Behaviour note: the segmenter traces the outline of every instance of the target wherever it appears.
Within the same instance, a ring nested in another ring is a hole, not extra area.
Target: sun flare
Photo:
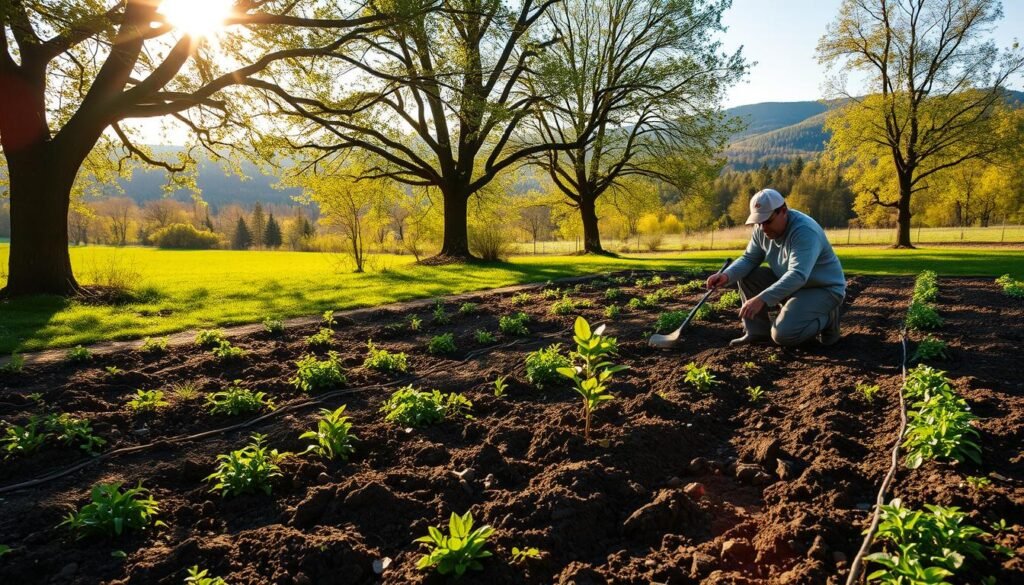
[[[233,0],[164,0],[158,10],[172,26],[181,31],[194,37],[208,37],[213,35],[223,28],[224,24],[232,9]]]

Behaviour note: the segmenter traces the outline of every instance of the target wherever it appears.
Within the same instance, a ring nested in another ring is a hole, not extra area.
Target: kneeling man
[[[822,344],[831,345],[840,339],[839,308],[845,296],[846,280],[840,263],[820,225],[805,213],[788,209],[782,195],[773,189],[763,189],[750,199],[750,214],[745,224],[754,226],[750,241],[743,255],[722,273],[711,276],[707,281],[708,288],[737,284],[744,302],[739,312],[745,331],[743,336],[732,341],[729,345],[740,345],[771,340],[780,345],[790,346],[802,343],[817,335]],[[769,308],[779,307],[778,316],[772,321],[769,315]],[[760,266],[767,259],[768,267]]]

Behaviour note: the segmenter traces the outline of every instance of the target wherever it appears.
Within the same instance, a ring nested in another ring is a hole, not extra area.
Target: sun
[[[177,29],[196,38],[212,36],[223,28],[225,20],[230,15],[234,0],[163,0],[158,11],[165,17],[168,23]]]

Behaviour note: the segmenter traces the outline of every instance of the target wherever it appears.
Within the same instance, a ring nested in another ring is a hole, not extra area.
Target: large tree
[[[551,40],[532,33],[536,23],[557,0],[520,0],[512,4],[497,0],[439,0],[438,8],[423,18],[405,20],[362,42],[359,58],[335,54],[333,67],[318,60],[319,83],[309,83],[307,92],[286,92],[274,87],[263,87],[294,112],[300,124],[293,128],[283,147],[307,149],[318,163],[357,150],[374,156],[377,163],[366,166],[366,178],[387,178],[409,186],[436,189],[443,199],[443,240],[438,261],[471,259],[467,217],[469,199],[483,190],[503,171],[542,151],[573,146],[523,134],[523,121],[535,107],[542,107],[548,96],[524,93],[521,79]],[[348,79],[363,92],[339,94],[338,79]]]
[[[834,92],[847,102],[831,113],[826,126],[833,132],[828,148],[837,160],[849,164],[850,178],[859,191],[869,193],[874,203],[897,210],[896,247],[911,247],[911,197],[926,188],[929,177],[972,160],[986,160],[1006,146],[1000,139],[997,111],[1004,101],[1006,82],[1024,68],[1024,52],[1016,45],[1002,52],[986,37],[994,24],[1003,16],[1000,2],[993,0],[843,0],[838,16],[817,45],[820,62],[868,75],[866,92],[849,92],[839,83]]]
[[[211,148],[237,145],[256,128],[244,121],[256,106],[240,94],[228,94],[236,84],[265,75],[278,63],[322,52],[337,52],[347,42],[379,25],[386,17],[382,12],[356,13],[357,7],[313,0],[236,0],[233,6],[217,0],[196,4],[192,13],[180,10],[181,0],[0,0],[0,141],[9,174],[12,228],[7,296],[40,293],[69,294],[79,290],[68,255],[67,216],[76,177],[85,169],[108,171],[124,157],[179,172],[188,160],[161,160],[138,142],[127,119],[173,117],[202,144]],[[223,25],[225,30],[214,47],[182,24]],[[214,14],[219,6],[225,8],[223,15]]]
[[[542,76],[530,80],[534,89],[553,96],[553,107],[537,111],[534,120],[538,134],[551,142],[572,142],[593,129],[594,138],[571,149],[546,151],[534,161],[543,167],[571,205],[580,210],[586,252],[602,252],[597,213],[597,198],[630,176],[671,182],[683,195],[694,188],[694,184],[715,177],[722,166],[716,158],[732,128],[719,107],[725,91],[745,73],[747,66],[739,51],[725,55],[714,35],[723,30],[720,19],[732,0],[566,0],[549,11],[547,25],[560,33],[557,41],[545,56]]]

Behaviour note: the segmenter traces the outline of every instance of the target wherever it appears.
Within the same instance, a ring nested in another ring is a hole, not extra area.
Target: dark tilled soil
[[[475,519],[497,528],[482,572],[467,574],[462,583],[841,583],[858,546],[898,428],[900,329],[912,279],[859,277],[851,280],[843,324],[844,339],[835,346],[728,348],[727,341],[739,332],[734,316],[721,314],[692,327],[677,351],[651,350],[643,340],[658,311],[625,312],[608,326],[621,345],[620,362],[631,366],[613,384],[616,398],[596,413],[593,442],[583,441],[578,398],[567,386],[534,389],[525,382],[523,360],[528,352],[554,342],[570,344],[572,317],[549,315],[551,301],[534,292],[526,306],[514,306],[511,295],[479,295],[480,314],[454,317],[450,325],[434,325],[430,311],[420,309],[421,331],[387,327],[409,316],[384,310],[356,322],[338,323],[334,347],[349,367],[348,392],[309,406],[288,381],[314,327],[290,330],[280,338],[261,332],[232,341],[251,353],[239,364],[225,365],[198,348],[173,348],[168,355],[148,357],[132,352],[101,358],[88,366],[42,365],[0,379],[0,417],[16,424],[47,407],[87,417],[112,450],[150,444],[146,450],[114,456],[43,484],[0,494],[0,542],[14,549],[0,560],[0,583],[182,583],[187,567],[197,564],[233,583],[368,583],[445,582],[414,568],[422,549],[412,541],[457,512],[472,511]],[[1001,583],[1024,582],[1021,505],[1024,501],[1024,384],[1017,372],[1024,331],[1024,303],[1004,297],[990,280],[942,278],[939,308],[947,324],[936,334],[950,343],[952,358],[940,364],[981,419],[984,466],[927,463],[897,474],[891,493],[914,507],[929,503],[961,506],[980,527],[1002,518],[1018,527],[997,541],[1017,551],[1017,558],[972,563],[961,581],[972,584],[991,574]],[[221,498],[202,479],[214,469],[215,456],[246,444],[249,432],[263,432],[276,449],[301,451],[298,435],[315,426],[318,408],[346,404],[359,440],[355,455],[344,464],[307,457],[288,460],[272,494]],[[87,502],[91,485],[107,481],[142,482],[159,501],[165,526],[115,539],[77,539],[57,525],[69,511]],[[420,387],[464,392],[473,402],[473,417],[412,431],[383,423],[377,409],[392,389],[410,381]],[[249,426],[187,442],[176,439],[248,420],[212,416],[203,409],[203,396],[236,379],[275,397],[279,414]],[[0,466],[0,490],[86,459],[71,448],[51,447]],[[498,317],[519,310],[531,313],[530,336],[481,348],[472,341],[475,329],[497,330]],[[361,368],[367,338],[386,349],[410,354],[411,376],[391,377]],[[594,303],[580,312],[592,322],[603,322],[604,290],[620,286],[625,300],[660,288],[636,289],[633,279],[623,286],[596,279],[571,295]],[[135,415],[124,405],[136,388],[165,388],[172,405],[155,415]],[[701,393],[683,383],[683,365],[689,361],[710,365],[721,383]],[[426,353],[430,336],[453,330],[460,351],[449,358]],[[878,383],[883,391],[870,405],[853,390],[858,382]],[[661,310],[690,308],[701,293],[690,293],[662,303]],[[512,563],[513,547],[539,547],[541,558]],[[970,475],[991,475],[992,487],[979,492],[963,483]],[[190,381],[198,387],[198,397],[185,401],[169,389]],[[507,398],[493,397],[492,380],[510,373]],[[761,386],[766,396],[756,405],[747,399],[747,386]],[[688,280],[665,272],[662,288]],[[373,565],[386,558],[389,566],[378,576]],[[689,488],[691,481],[703,484],[703,496]],[[124,373],[108,375],[105,366],[118,366]]]

